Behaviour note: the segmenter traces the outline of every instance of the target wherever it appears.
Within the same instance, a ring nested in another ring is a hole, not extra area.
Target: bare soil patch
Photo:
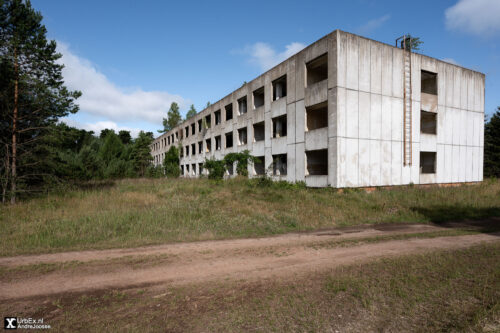
[[[0,299],[10,299],[95,290],[157,284],[180,285],[211,281],[238,280],[253,281],[270,278],[280,280],[345,265],[362,263],[377,258],[419,253],[443,249],[460,249],[483,243],[499,242],[498,234],[447,235],[452,229],[427,225],[406,225],[398,228],[370,227],[325,230],[313,233],[293,234],[264,238],[186,243],[130,249],[72,252],[34,256],[21,256],[0,259],[0,265],[4,273],[0,278]],[[55,265],[42,274],[37,270],[44,265]],[[15,273],[15,279],[9,274],[9,270]],[[444,232],[440,238],[436,232]],[[400,239],[407,233],[407,239]]]

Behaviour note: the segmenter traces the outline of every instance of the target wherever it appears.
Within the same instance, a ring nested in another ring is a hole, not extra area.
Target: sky
[[[200,112],[208,102],[215,102],[301,49],[336,29],[354,33],[389,44],[406,32],[419,37],[424,41],[421,53],[463,66],[486,74],[485,113],[490,116],[500,104],[500,0],[452,0],[388,1],[377,0],[323,1],[186,1],[156,1],[148,0],[94,1],[32,0],[33,7],[42,13],[49,38],[56,40],[65,66],[63,73],[68,88],[81,91],[83,95],[77,101],[81,111],[62,120],[73,126],[93,131],[97,134],[104,128],[130,130],[134,136],[141,130],[157,132],[162,126],[162,120],[174,100],[180,105],[181,114],[185,115],[191,104]]]

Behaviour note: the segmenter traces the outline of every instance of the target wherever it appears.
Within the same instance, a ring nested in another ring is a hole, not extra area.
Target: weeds
[[[479,185],[442,188],[401,187],[388,190],[384,189],[369,193],[359,190],[314,189],[306,188],[303,183],[274,182],[265,177],[251,179],[238,177],[222,182],[214,182],[207,179],[131,179],[99,184],[49,195],[20,203],[14,206],[1,206],[0,212],[0,256],[28,253],[55,252],[55,251],[139,246],[171,242],[259,236],[369,223],[435,223],[442,224],[452,220],[481,219],[500,215],[500,181],[488,180]]]

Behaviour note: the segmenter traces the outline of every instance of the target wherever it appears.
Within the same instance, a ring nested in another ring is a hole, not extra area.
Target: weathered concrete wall
[[[262,157],[267,172],[274,178],[293,182],[304,181],[310,186],[356,187],[407,184],[465,182],[482,180],[484,96],[484,75],[479,73],[418,54],[412,54],[412,167],[403,164],[403,50],[391,46],[337,30],[326,36],[222,99],[157,139],[151,147],[155,165],[162,163],[164,155],[171,145],[181,145],[184,154],[181,160],[185,176],[194,177],[200,175],[200,165],[208,158],[222,159],[225,154],[248,149],[252,155]],[[328,155],[327,168],[329,173],[322,175],[308,175],[306,151],[326,150]],[[328,126],[308,131],[306,124],[306,110],[327,102]],[[307,63],[326,54],[328,59],[327,79],[307,85]],[[420,70],[437,73],[438,81],[437,95],[420,94]],[[420,133],[420,109],[437,113],[437,131],[436,135]],[[420,170],[420,151],[436,152],[436,172],[423,174]],[[286,97],[273,101],[273,81],[286,74],[287,92]],[[273,155],[286,154],[287,175],[272,175]],[[287,136],[273,138],[273,118],[287,116]],[[264,87],[264,105],[254,109],[253,91]],[[264,122],[264,141],[255,141],[254,124]],[[247,113],[239,114],[238,99],[247,98]],[[238,129],[247,129],[247,144],[239,143]],[[208,116],[211,120],[211,128],[200,128],[199,123]],[[226,105],[232,105],[233,119],[226,120]],[[226,133],[232,135],[233,147],[226,147]],[[220,110],[221,122],[216,125],[215,113]],[[216,151],[216,139],[221,136],[221,149]],[[250,177],[256,174],[253,166],[249,166]],[[207,152],[207,141],[211,143],[211,151]],[[200,154],[198,149],[200,142],[203,148]],[[195,154],[191,149],[195,143]],[[191,132],[195,123],[195,133]],[[185,150],[189,145],[189,155]]]
[[[172,130],[156,139],[152,149],[155,165],[161,164],[166,153],[172,144],[180,145],[184,151],[181,160],[185,176],[198,176],[200,172],[199,165],[209,158],[221,159],[230,152],[238,152],[247,149],[254,155],[263,159],[266,171],[273,179],[281,179],[293,182],[306,181],[305,170],[305,153],[307,149],[330,148],[335,151],[335,143],[327,139],[333,135],[334,126],[321,131],[320,137],[313,136],[307,139],[304,131],[306,106],[329,101],[330,87],[334,86],[336,61],[336,34],[332,33],[230,94]],[[305,63],[325,53],[329,56],[329,72],[328,79],[306,88],[305,79]],[[287,154],[287,175],[272,175],[273,155]],[[273,101],[272,82],[286,74],[287,96]],[[273,138],[273,117],[287,116],[287,136]],[[265,136],[263,141],[254,141],[254,124],[265,122]],[[262,87],[264,88],[264,105],[254,109],[253,92]],[[334,185],[335,177],[314,176],[313,184]],[[211,115],[211,128],[199,131],[198,121],[204,119],[207,115]],[[238,100],[245,96],[247,100],[247,113],[238,114]],[[247,128],[247,144],[239,145],[238,129]],[[226,148],[226,133],[233,133],[233,147]],[[226,107],[232,103],[233,119],[226,121]],[[221,110],[222,123],[215,125],[214,112]],[[221,136],[223,147],[219,150],[215,150],[215,140],[216,136]],[[182,132],[182,139],[168,142],[167,138],[172,136],[177,132]],[[335,103],[330,103],[328,112],[334,119]],[[194,143],[196,144],[196,154],[189,148],[189,156],[186,152],[186,148]],[[333,169],[335,162],[335,155],[331,154],[329,163]],[[206,140],[211,141],[212,151],[207,152]],[[257,175],[253,167],[249,166],[250,177]],[[195,134],[190,133],[192,123],[196,124]],[[198,152],[198,145],[201,141],[203,146],[202,153]],[[189,128],[189,136],[185,135],[185,128]],[[186,165],[190,165],[188,173]]]
[[[337,142],[337,181],[339,187],[439,183],[482,181],[484,97],[484,75],[479,73],[418,54],[412,53],[412,166],[405,166],[403,162],[403,117],[404,113],[403,94],[404,63],[403,50],[355,35],[339,32],[338,43],[337,125],[338,129]],[[420,110],[437,113],[437,131],[436,135],[420,133]],[[421,94],[421,70],[437,73],[438,88],[437,95]],[[420,151],[436,152],[436,174],[423,174],[420,170]]]

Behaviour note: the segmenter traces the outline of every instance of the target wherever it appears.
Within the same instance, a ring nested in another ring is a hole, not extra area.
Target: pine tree
[[[159,133],[164,133],[174,128],[179,124],[181,123],[182,119],[182,118],[179,111],[179,107],[177,103],[176,102],[172,102],[166,118],[163,118],[163,130],[158,130]]]
[[[130,132],[131,131],[121,130],[120,130],[118,134],[119,137],[122,143],[126,145],[130,143],[131,143],[132,139]]]
[[[99,136],[101,140],[102,139],[105,139],[108,134],[111,133],[115,134],[115,133],[113,129],[104,128],[106,129],[102,129]]]
[[[135,140],[131,155],[132,161],[133,159],[134,168],[137,172],[139,176],[143,177],[146,173],[148,166],[151,165],[152,159],[150,146],[154,140],[152,132],[145,132],[141,131],[139,134],[137,139]]]
[[[187,119],[191,118],[197,114],[197,112],[193,104],[192,104],[186,115],[186,119]]]
[[[64,84],[61,72],[64,66],[56,62],[62,56],[56,52],[56,41],[48,41],[46,37],[46,28],[41,24],[42,15],[33,9],[29,0],[1,0],[0,5],[0,88],[0,146],[0,157],[2,161],[0,165],[3,202],[9,195],[11,203],[15,203],[19,191],[27,191],[38,184],[43,183],[46,176],[53,172],[46,166],[47,146],[41,144],[49,126],[57,122],[58,118],[77,112],[78,108],[73,102],[82,93],[68,91]]]
[[[489,177],[500,177],[500,107],[498,107],[497,110],[490,119],[485,125],[484,136],[484,176]]]
[[[111,163],[114,159],[120,159],[124,151],[124,146],[119,137],[115,133],[114,131],[110,131],[104,138],[104,142],[99,151],[99,158],[107,164]]]
[[[172,145],[165,155],[164,163],[163,165],[165,169],[165,173],[167,177],[176,178],[180,176],[180,164],[179,151],[177,147]]]

